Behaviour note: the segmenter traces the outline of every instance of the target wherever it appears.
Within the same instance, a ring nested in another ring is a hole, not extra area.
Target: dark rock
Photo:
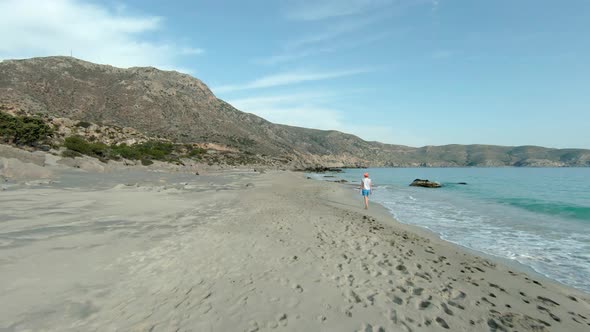
[[[309,173],[318,173],[333,172],[338,173],[343,172],[342,169],[326,167],[322,166],[318,166],[314,167],[306,167],[308,168],[297,170],[300,171],[301,171]]]
[[[440,188],[441,186],[442,185],[437,182],[433,182],[428,180],[419,179],[415,179],[410,185],[411,186],[423,187],[430,188]]]
[[[348,183],[348,181],[343,179],[334,181],[336,183]]]
[[[330,170],[329,169],[329,168],[321,166],[316,166],[318,167],[308,167],[302,170],[303,172],[312,173],[324,173]]]

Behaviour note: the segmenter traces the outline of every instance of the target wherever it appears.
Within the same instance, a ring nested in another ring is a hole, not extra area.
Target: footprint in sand
[[[462,292],[464,291],[456,290],[452,290],[450,296],[451,294],[450,298],[455,301],[464,299],[466,297],[466,293]]]
[[[552,319],[558,322],[561,322],[561,319],[550,311],[550,310],[546,308],[539,305],[538,304],[537,308],[539,311],[547,313]]]
[[[392,301],[396,304],[401,305],[403,304],[403,299],[397,296],[393,296],[393,297]]]
[[[303,291],[303,289],[301,285],[297,284],[293,284],[292,287],[294,290],[300,293],[304,292]]]
[[[415,275],[417,277],[419,277],[429,282],[431,282],[431,275],[427,272],[416,272]]]
[[[438,324],[445,329],[449,329],[450,328],[449,326],[444,319],[440,317],[436,317],[436,319],[435,319]]]
[[[250,321],[249,323],[249,327],[245,330],[248,332],[258,332],[260,329],[258,322],[254,321]]]
[[[560,304],[556,302],[551,299],[541,296],[537,296],[537,300],[538,300],[544,304],[546,305],[555,306],[559,306]]]
[[[406,273],[407,273],[407,268],[404,266],[406,265],[400,264],[396,266],[396,270]]]
[[[403,293],[406,293],[407,291],[407,289],[401,286],[397,286],[395,287]]]
[[[543,287],[541,283],[535,280],[531,279],[527,277],[524,278],[524,279],[537,285]]]
[[[361,301],[361,299],[357,293],[350,289],[345,293],[345,296],[350,303],[360,303]]]
[[[497,305],[487,299],[486,297],[482,297],[481,300],[486,303],[493,307],[497,307],[495,306]]]
[[[521,292],[518,293],[522,296],[523,303],[524,302],[528,304],[530,303],[530,301],[528,297],[525,293],[521,291]]]
[[[385,330],[383,327],[377,326],[373,326],[370,324],[363,324],[362,328],[356,331],[359,332],[385,332]]]
[[[277,319],[279,325],[283,326],[287,326],[288,324],[287,318],[287,314],[286,313],[282,313],[284,314],[279,315]]]
[[[454,315],[452,310],[450,310],[450,309],[445,303],[441,303],[441,308],[442,306],[443,310],[447,315],[452,316]]]
[[[462,305],[453,301],[450,300],[446,303],[448,303],[448,305],[452,306],[461,310],[465,310],[465,307]]]
[[[426,300],[422,301],[421,301],[418,306],[418,309],[422,310],[429,309],[427,308],[431,307],[431,302]]]

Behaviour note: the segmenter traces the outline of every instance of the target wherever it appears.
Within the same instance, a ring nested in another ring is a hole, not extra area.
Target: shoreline
[[[12,207],[10,211],[0,211],[0,251],[6,259],[0,260],[0,301],[13,304],[0,309],[0,328],[8,331],[39,330],[60,331],[64,330],[209,331],[489,331],[586,331],[590,324],[590,295],[546,280],[472,253],[422,228],[397,222],[384,207],[372,203],[368,212],[345,186],[322,181],[306,180],[303,173],[283,172],[226,171],[186,180],[173,175],[154,177],[152,183],[121,183],[108,189],[93,190],[83,186],[66,189],[57,187],[23,188],[0,192],[0,204]]]
[[[553,272],[551,267],[542,263],[538,266],[535,264],[540,262],[531,261],[520,257],[512,258],[508,256],[502,256],[502,250],[494,252],[494,248],[481,247],[481,249],[475,249],[468,246],[471,242],[466,239],[458,238],[452,232],[448,233],[446,228],[431,222],[429,226],[433,226],[433,230],[429,228],[420,221],[420,213],[419,211],[411,215],[403,214],[404,209],[397,210],[397,203],[392,203],[390,194],[385,196],[376,196],[381,200],[385,202],[385,208],[393,219],[396,219],[394,215],[401,211],[400,215],[413,222],[396,221],[402,224],[415,226],[433,234],[437,237],[443,240],[454,244],[474,254],[498,261],[506,265],[512,266],[524,272],[535,275],[540,278],[556,282],[562,285],[574,288],[590,294],[590,284],[584,282],[583,278],[579,277],[572,280],[567,278],[567,274],[562,273],[572,272],[571,269],[564,272],[559,270]],[[343,179],[350,181],[350,174],[335,174],[334,181],[325,179],[323,174],[316,174],[310,175],[313,179],[337,183]],[[559,214],[554,216],[546,216],[547,221],[551,222],[551,217],[558,218]],[[449,187],[456,183],[452,181],[448,181]],[[356,187],[350,183],[345,183],[351,188]],[[429,213],[436,213],[436,211],[428,210]],[[378,204],[375,198],[372,203]],[[489,252],[483,251],[490,248]],[[397,183],[391,186],[401,185]],[[561,277],[563,281],[556,279]],[[394,210],[389,210],[389,206]],[[555,264],[560,264],[556,260]],[[584,269],[584,266],[579,267]],[[518,216],[513,217],[518,218]]]
[[[555,283],[563,287],[584,293],[590,296],[590,292],[568,285],[543,274],[532,267],[518,261],[476,250],[460,244],[451,241],[444,238],[438,233],[425,227],[403,222],[396,219],[386,207],[375,201],[371,201],[372,206],[376,206],[389,216],[392,222],[396,224],[396,226],[403,225],[408,227],[408,230],[420,236],[427,238],[434,238],[456,247],[460,250],[468,252],[469,254],[491,260],[496,262],[518,270],[521,272],[532,275],[549,283]]]

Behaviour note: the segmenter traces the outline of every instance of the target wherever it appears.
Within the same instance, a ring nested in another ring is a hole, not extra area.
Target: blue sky
[[[412,146],[458,144],[535,145],[553,147],[590,148],[590,0],[557,1],[507,0],[387,0],[177,1],[128,0],[114,1],[66,0],[0,0],[0,59],[70,54],[86,60],[123,67],[149,66],[186,72],[204,81],[216,95],[243,111],[256,114],[274,122],[323,129],[334,129],[355,134],[365,139]]]

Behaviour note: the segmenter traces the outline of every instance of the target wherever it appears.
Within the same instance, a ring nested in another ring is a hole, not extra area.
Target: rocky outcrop
[[[441,184],[440,183],[427,180],[420,179],[416,179],[409,185],[412,186],[420,187],[433,188],[440,188],[441,186]]]
[[[123,127],[103,125],[82,121],[78,121],[67,118],[50,118],[47,122],[55,128],[55,138],[60,141],[67,137],[76,135],[84,137],[87,141],[94,142],[101,142],[108,145],[118,145],[123,144],[132,145],[146,142],[150,140],[167,141],[163,139],[155,137],[150,137],[131,127]]]
[[[38,166],[44,166],[46,161],[45,153],[38,151],[29,151],[22,149],[17,148],[4,144],[0,144],[0,157],[8,159],[17,159],[25,163],[30,163],[34,164]]]
[[[0,178],[15,180],[32,179],[48,179],[53,177],[53,172],[44,167],[31,162],[24,162],[18,159],[14,158],[8,158],[0,157]]]

